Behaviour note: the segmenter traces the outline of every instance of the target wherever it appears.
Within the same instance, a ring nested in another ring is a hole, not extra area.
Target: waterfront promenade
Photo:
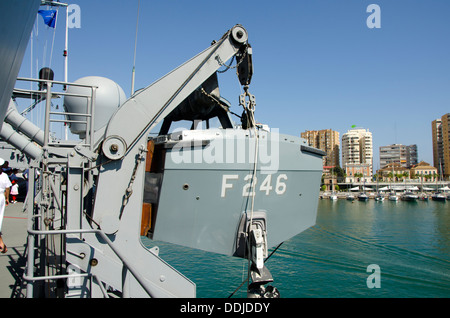
[[[448,186],[450,189],[450,181],[427,182],[423,182],[412,180],[408,180],[395,182],[381,181],[377,182],[373,181],[368,181],[353,182],[349,183],[341,182],[336,183],[341,189],[341,190],[349,188],[360,187],[367,187],[373,189],[375,192],[378,186],[378,189],[385,187],[390,187],[400,189],[406,187],[417,187],[420,189],[424,188],[428,189],[432,189],[434,190]]]

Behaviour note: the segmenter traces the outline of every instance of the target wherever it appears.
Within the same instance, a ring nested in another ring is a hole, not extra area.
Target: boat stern
[[[146,172],[146,185],[143,203],[152,205],[152,224],[147,234],[150,238],[227,255],[239,256],[239,242],[252,220],[259,220],[266,237],[268,247],[273,247],[315,225],[322,168],[322,151],[307,146],[306,141],[301,138],[264,131],[258,131],[258,138],[249,130],[220,129],[208,131],[185,131],[156,141],[152,168]]]

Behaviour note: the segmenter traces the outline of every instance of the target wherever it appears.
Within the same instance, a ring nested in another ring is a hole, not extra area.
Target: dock
[[[14,204],[11,203],[5,207],[5,213],[2,228],[2,236],[8,250],[5,254],[0,253],[0,298],[26,298],[26,284],[22,282],[22,277],[25,270],[26,262],[27,230],[27,216],[26,212],[23,212],[23,202],[18,202]]]

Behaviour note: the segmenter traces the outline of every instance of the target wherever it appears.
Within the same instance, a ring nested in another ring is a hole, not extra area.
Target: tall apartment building
[[[410,168],[418,163],[417,156],[417,145],[413,145],[407,146],[400,144],[394,144],[387,146],[382,146],[379,148],[380,168],[384,168],[387,165],[391,163],[397,163],[406,168]]]
[[[450,176],[450,113],[447,113],[440,118],[432,121],[432,130],[433,152],[433,165],[437,170],[439,175],[443,176],[447,180]]]
[[[326,129],[324,130],[312,130],[306,131],[301,133],[301,137],[307,140],[307,143],[311,146],[319,149],[325,151],[327,155],[323,159],[323,166],[340,166],[339,161],[340,142],[339,136],[339,132],[334,131],[330,129]]]
[[[342,136],[342,167],[346,170],[347,178],[350,178],[356,172],[361,173],[366,177],[371,176],[373,171],[373,148],[372,133],[367,129],[358,128],[350,130]]]
[[[417,145],[415,144],[413,145],[407,146],[407,167],[410,168],[418,164],[419,163],[418,158],[418,154]]]

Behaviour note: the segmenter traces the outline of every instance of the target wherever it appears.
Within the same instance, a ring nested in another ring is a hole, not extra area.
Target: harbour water
[[[378,202],[372,199],[366,202],[341,200],[335,201],[324,199],[319,202],[317,225],[283,243],[266,263],[274,278],[273,286],[277,287],[282,298],[418,298],[450,298],[450,202],[420,201],[416,202],[388,201]],[[161,242],[154,242],[144,238],[144,245],[149,246],[160,246],[160,257],[197,284],[197,298],[228,298],[247,277],[247,261],[240,259],[201,251]],[[246,298],[246,283],[233,296],[233,298]],[[378,273],[371,270],[373,265],[379,268]],[[373,282],[379,282],[379,286],[373,286]]]

